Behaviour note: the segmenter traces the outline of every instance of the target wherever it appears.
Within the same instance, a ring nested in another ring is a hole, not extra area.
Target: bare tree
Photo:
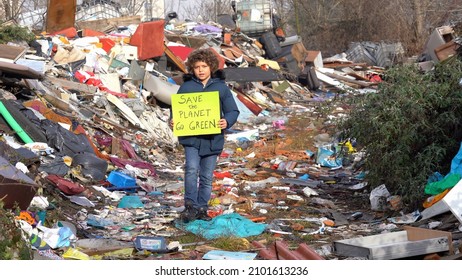
[[[403,43],[409,54],[415,54],[422,50],[424,42],[433,29],[449,22],[461,21],[462,17],[462,9],[461,11],[462,0],[414,0],[410,1],[394,0],[385,1],[373,0],[291,0],[289,9],[293,15],[287,18],[290,25],[299,28],[297,33],[301,35],[307,48],[319,49],[331,55],[348,49],[349,43],[356,41],[391,41]]]
[[[1,0],[0,3],[0,9],[2,10],[3,14],[3,18],[6,20],[13,20],[17,21],[18,16],[22,11],[22,7],[24,6],[25,0]]]
[[[181,0],[177,0],[175,1],[167,1],[167,3],[165,3],[165,11],[167,12],[174,11],[178,13],[179,13],[180,10]]]
[[[141,10],[145,7],[147,1],[135,0],[119,0],[118,2],[124,12],[124,15],[135,15],[139,14]]]
[[[289,1],[285,0],[272,0],[272,7],[275,14],[273,14],[279,18],[279,26],[284,30],[286,34],[300,34],[299,16],[297,6],[299,0],[293,0]]]
[[[195,5],[185,7],[184,12],[188,19],[205,22],[210,21],[217,21],[218,15],[225,14],[231,14],[233,13],[231,4],[231,0],[203,0],[205,1],[200,1]]]

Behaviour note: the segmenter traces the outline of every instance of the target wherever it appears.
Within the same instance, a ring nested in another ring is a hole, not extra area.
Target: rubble
[[[115,18],[77,23],[79,30],[72,26],[37,36],[32,47],[16,43],[0,44],[0,83],[3,111],[1,157],[3,169],[0,199],[4,208],[30,214],[17,217],[21,228],[32,237],[39,237],[47,244],[33,243],[34,259],[152,259],[159,255],[165,259],[216,259],[225,258],[248,259],[343,259],[348,258],[330,246],[337,240],[388,232],[399,228],[381,214],[395,206],[381,196],[380,208],[369,207],[369,194],[365,189],[361,168],[353,168],[363,155],[354,149],[352,143],[340,143],[329,129],[334,121],[348,113],[341,102],[334,103],[327,115],[319,110],[319,105],[339,97],[375,92],[381,80],[380,74],[402,54],[401,44],[355,44],[347,54],[323,59],[320,50],[306,50],[298,36],[289,37],[272,49],[273,39],[262,40],[214,23],[184,23],[159,20],[140,22],[138,18]],[[210,48],[216,52],[241,112],[234,130],[227,132],[226,145],[217,165],[209,214],[213,218],[211,222],[197,221],[181,226],[177,219],[182,209],[182,154],[176,138],[168,125],[170,97],[178,89],[182,74],[186,72],[184,61],[189,53],[196,48]],[[248,239],[250,253],[217,250],[211,244],[219,237]],[[269,235],[274,243],[262,244],[263,235]],[[197,242],[181,241],[192,234]],[[372,47],[376,48],[373,58],[369,52]],[[274,34],[265,29],[261,34]]]

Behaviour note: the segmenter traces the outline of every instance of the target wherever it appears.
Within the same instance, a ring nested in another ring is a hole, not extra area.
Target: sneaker
[[[192,205],[187,204],[186,203],[185,208],[181,213],[180,216],[181,220],[185,223],[188,223],[195,220],[196,219],[197,211]]]
[[[197,212],[197,213],[195,218],[199,220],[208,221],[210,221],[212,219],[207,213],[207,209],[199,209]]]

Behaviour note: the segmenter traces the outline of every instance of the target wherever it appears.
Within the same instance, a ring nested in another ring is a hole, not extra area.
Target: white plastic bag
[[[384,184],[382,184],[371,191],[370,196],[371,209],[375,211],[385,211],[387,208],[387,198],[391,195]]]

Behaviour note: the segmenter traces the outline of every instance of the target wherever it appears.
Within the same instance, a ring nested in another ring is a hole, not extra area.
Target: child
[[[211,219],[207,214],[208,206],[208,202],[211,196],[213,175],[217,160],[218,155],[222,152],[224,145],[224,129],[228,129],[234,125],[240,113],[235,102],[231,92],[225,82],[223,71],[218,69],[219,63],[218,59],[212,50],[208,49],[200,49],[192,52],[187,59],[186,65],[189,73],[183,76],[184,83],[179,88],[178,93],[190,93],[219,91],[221,119],[217,122],[221,130],[221,134],[189,136],[179,136],[179,143],[184,147],[185,155],[185,168],[184,185],[185,189],[184,200],[185,209],[181,215],[182,221],[186,223],[196,219],[207,220]],[[173,120],[171,120],[169,125],[173,126]]]

